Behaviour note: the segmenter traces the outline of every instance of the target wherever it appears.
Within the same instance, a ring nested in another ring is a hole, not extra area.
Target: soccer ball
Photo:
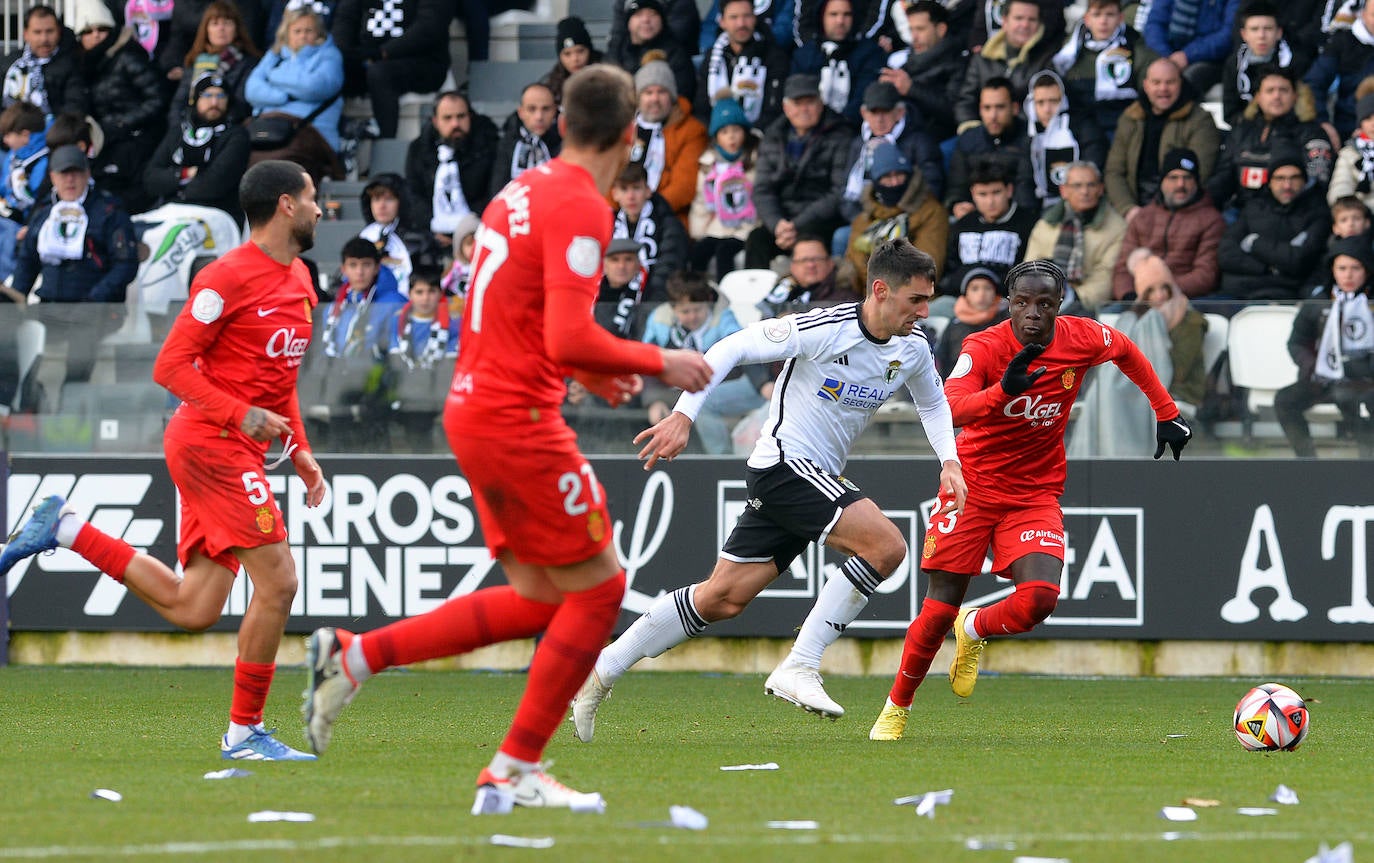
[[[1309,714],[1304,699],[1290,688],[1279,683],[1266,683],[1251,689],[1237,704],[1234,716],[1234,730],[1237,738],[1245,749],[1253,751],[1295,750],[1304,741],[1309,729]]]

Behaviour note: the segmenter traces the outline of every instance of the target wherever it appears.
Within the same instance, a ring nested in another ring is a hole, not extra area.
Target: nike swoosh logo
[[[265,317],[277,311],[279,307],[273,307],[268,309],[263,309],[261,308],[257,309],[257,315],[260,317]]]
[[[1057,542],[1053,541],[1048,541],[1044,539],[1039,539],[1039,545],[1047,547],[1053,547],[1057,548],[1062,546],[1062,543]]]

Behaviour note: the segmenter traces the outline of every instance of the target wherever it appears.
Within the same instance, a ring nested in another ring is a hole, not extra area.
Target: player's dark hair
[[[239,182],[239,201],[250,228],[259,227],[270,221],[276,213],[279,199],[283,195],[296,197],[305,189],[308,176],[305,170],[295,162],[284,160],[265,160],[249,168]]]
[[[633,80],[626,70],[603,63],[588,65],[572,75],[564,86],[562,106],[565,144],[602,151],[609,150],[617,145],[637,113],[637,100]]]
[[[1044,259],[1024,261],[1015,265],[1009,270],[1005,279],[1005,284],[1007,296],[1013,294],[1018,287],[1021,280],[1030,278],[1045,277],[1052,279],[1062,298],[1066,282],[1066,276],[1062,269],[1050,260]]]
[[[1014,85],[1009,78],[1002,76],[993,76],[985,81],[979,89],[980,97],[983,92],[991,90],[1004,90],[1015,105]]]
[[[1241,6],[1236,15],[1235,24],[1238,29],[1244,26],[1250,17],[1268,17],[1273,19],[1276,23],[1281,25],[1279,12],[1277,6],[1269,0],[1251,0]]]
[[[670,303],[689,302],[705,302],[714,303],[718,298],[718,294],[705,273],[688,270],[677,270],[670,274],[666,282],[665,289]]]
[[[906,285],[913,278],[923,278],[935,283],[938,268],[932,256],[916,247],[906,238],[897,238],[880,243],[873,251],[868,262],[868,283],[865,287],[865,297],[873,294],[873,284],[879,279],[892,288],[899,288]]]
[[[46,118],[42,109],[37,106],[25,101],[17,101],[0,112],[0,135],[26,131],[33,133],[42,132],[46,126]]]
[[[940,3],[935,0],[917,0],[917,2],[909,4],[906,8],[906,15],[911,15],[921,13],[928,15],[932,25],[944,24],[948,26],[950,17],[948,10]]]
[[[442,292],[442,271],[437,267],[423,265],[415,267],[410,275],[409,281],[411,286],[422,283]]]
[[[44,4],[40,4],[32,7],[25,12],[23,19],[23,26],[26,30],[34,17],[50,17],[60,22],[60,17],[57,12],[53,7]]]
[[[382,255],[376,244],[372,241],[365,239],[360,236],[355,236],[344,243],[341,249],[340,260],[345,261],[351,258],[356,259],[367,259],[380,262]]]
[[[57,114],[48,128],[45,138],[49,151],[54,151],[62,146],[85,144],[87,152],[93,144],[90,125],[83,113],[67,111]],[[3,114],[0,114],[0,134],[7,130],[3,130]],[[42,113],[39,109],[39,116],[42,117]]]
[[[632,162],[626,165],[617,176],[613,184],[615,188],[623,188],[638,184],[648,185],[648,176],[643,164]]]

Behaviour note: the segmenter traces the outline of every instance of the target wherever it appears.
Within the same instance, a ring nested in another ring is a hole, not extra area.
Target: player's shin
[[[915,690],[921,685],[930,667],[959,611],[957,606],[927,597],[923,601],[918,617],[909,627],[906,634],[900,666],[889,695],[890,702],[901,707],[909,707],[914,699]]]
[[[811,611],[803,623],[787,661],[811,669],[819,669],[823,652],[829,645],[834,643],[863,610],[882,579],[881,575],[861,557],[853,556],[840,569],[846,578],[829,578],[823,586]]]
[[[609,687],[642,658],[656,657],[682,642],[701,634],[707,624],[695,607],[693,598],[697,585],[690,585],[660,596],[651,604],[650,608],[617,639],[603,650],[596,662],[595,670],[604,686]]]

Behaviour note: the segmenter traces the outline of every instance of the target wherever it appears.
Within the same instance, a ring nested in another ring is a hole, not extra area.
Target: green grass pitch
[[[604,816],[520,809],[508,817],[469,816],[474,778],[498,745],[526,679],[520,673],[390,672],[370,681],[339,723],[331,750],[316,764],[242,764],[252,776],[208,782],[202,774],[229,766],[217,757],[231,681],[228,669],[0,668],[0,860],[55,859],[196,861],[723,860],[964,861],[1006,863],[1021,855],[1094,863],[1304,861],[1324,842],[1353,841],[1358,860],[1371,848],[1374,783],[1370,781],[1369,731],[1374,725],[1374,680],[1285,680],[1311,700],[1312,730],[1300,752],[1245,753],[1230,731],[1234,704],[1255,681],[1076,679],[984,675],[972,699],[959,701],[935,675],[919,693],[905,741],[881,744],[866,739],[889,683],[882,678],[832,677],[826,685],[850,713],[838,722],[824,721],[762,694],[762,675],[629,674],[601,710],[595,743],[582,745],[565,725],[549,749],[554,774],[577,789],[602,791],[609,805]],[[302,746],[298,706],[303,670],[280,668],[267,714],[287,743]],[[947,788],[954,797],[928,820],[892,799]],[[1192,823],[1165,822],[1158,811],[1192,797],[1218,800]],[[711,819],[705,832],[665,827],[673,804],[692,806]],[[499,849],[488,844],[493,833],[554,839],[549,850]],[[247,823],[257,810],[305,811],[316,815],[314,823]],[[782,768],[771,772],[721,772],[721,765],[774,761]],[[1278,806],[1267,799],[1280,782],[1298,792],[1299,806]],[[815,820],[815,831],[769,829],[773,820]],[[968,850],[969,839],[1014,844],[1016,849]],[[1238,807],[1275,807],[1275,816],[1246,817]],[[98,787],[122,793],[120,803],[91,798]]]

